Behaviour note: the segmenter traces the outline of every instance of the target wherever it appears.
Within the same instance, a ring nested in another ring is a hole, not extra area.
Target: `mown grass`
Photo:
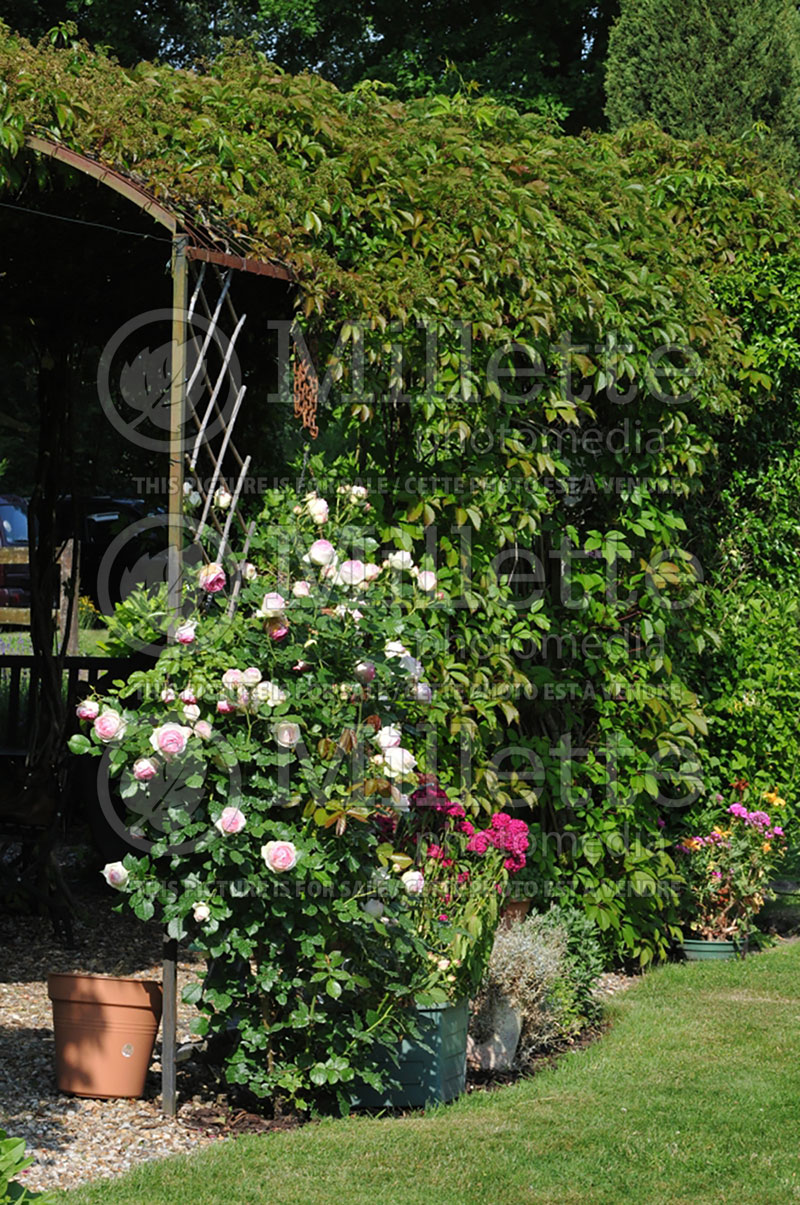
[[[543,1201],[555,1205],[674,1205],[731,1202],[740,1205],[778,1205],[800,1199],[800,942],[792,942],[738,962],[670,966],[650,973],[614,1005],[611,1032],[588,1048],[565,1056],[558,1066],[527,1081],[490,1093],[476,1093],[450,1106],[402,1118],[353,1118],[221,1143],[196,1154],[143,1165],[118,1181],[97,1183],[58,1197],[71,1205],[229,1205],[331,1205],[518,1205]]]

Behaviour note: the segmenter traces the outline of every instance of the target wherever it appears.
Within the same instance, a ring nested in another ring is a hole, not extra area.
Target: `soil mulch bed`
[[[56,1087],[51,1005],[47,992],[47,973],[75,971],[161,980],[162,933],[156,925],[142,923],[128,912],[114,913],[115,895],[96,873],[81,873],[75,856],[75,868],[65,867],[78,906],[72,947],[55,938],[49,917],[0,916],[0,1126],[10,1135],[24,1138],[35,1163],[21,1178],[32,1191],[73,1187],[81,1183],[120,1174],[142,1162],[192,1150],[240,1135],[290,1129],[301,1123],[293,1117],[270,1120],[235,1104],[214,1072],[194,1056],[177,1067],[178,1115],[173,1120],[161,1113],[159,1041],[142,1100],[91,1100],[64,1095]],[[182,949],[178,970],[178,1042],[189,1043],[197,1010],[180,1002],[183,988],[195,979],[203,959]],[[519,1079],[516,1073],[469,1073],[468,1091],[496,1088]],[[632,979],[610,974],[599,984],[601,998],[623,989]],[[598,1029],[567,1048],[574,1049],[600,1035]],[[550,1066],[560,1055],[544,1055],[540,1066]]]

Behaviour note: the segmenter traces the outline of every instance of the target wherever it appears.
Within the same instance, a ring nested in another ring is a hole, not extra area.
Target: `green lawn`
[[[118,1181],[100,1183],[58,1197],[71,1205],[99,1202],[109,1205],[278,1205],[291,1202],[300,1205],[520,1205],[525,1202],[660,1205],[732,1202],[738,1205],[775,1205],[800,1200],[800,941],[737,962],[670,966],[651,973],[614,1006],[614,1026],[604,1038],[529,1081],[491,1093],[477,1093],[448,1107],[400,1119],[355,1118],[307,1126],[299,1131],[244,1138],[220,1144],[196,1155],[145,1165]]]

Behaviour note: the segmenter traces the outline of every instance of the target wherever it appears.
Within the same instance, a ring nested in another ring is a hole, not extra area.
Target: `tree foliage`
[[[792,0],[759,0],[743,5],[732,0],[690,1],[677,8],[666,0],[622,0],[620,15],[611,32],[606,70],[607,115],[613,130],[647,118],[678,139],[711,135],[723,138],[758,137],[775,161],[788,173],[795,174],[800,164],[800,15]]]

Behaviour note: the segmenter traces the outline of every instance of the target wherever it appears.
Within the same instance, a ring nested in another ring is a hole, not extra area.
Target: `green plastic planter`
[[[453,1005],[418,1006],[423,1041],[429,1050],[424,1049],[419,1041],[403,1039],[400,1048],[400,1063],[397,1067],[387,1054],[381,1065],[398,1085],[378,1092],[364,1084],[359,1084],[352,1099],[354,1107],[375,1108],[421,1108],[433,1103],[445,1103],[458,1097],[465,1090],[467,1033],[469,1016],[468,1002],[466,998]]]
[[[682,948],[687,961],[727,960],[735,957],[738,947],[737,943],[733,941],[702,939],[683,939]]]

